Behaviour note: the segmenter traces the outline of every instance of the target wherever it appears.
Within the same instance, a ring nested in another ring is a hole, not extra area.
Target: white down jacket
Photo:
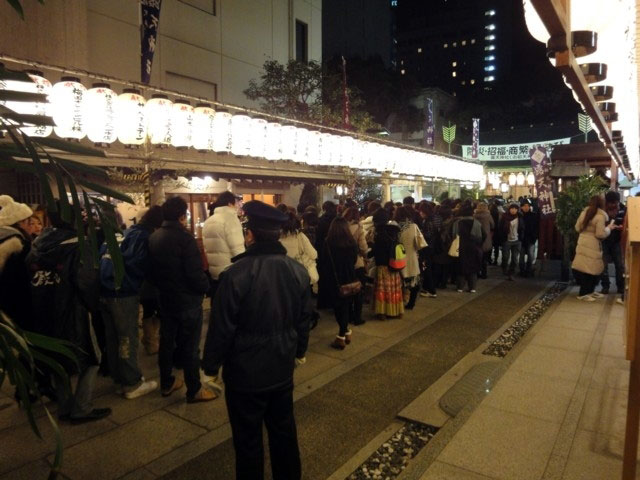
[[[222,206],[215,209],[214,214],[205,221],[203,229],[203,243],[209,267],[209,272],[214,280],[218,280],[220,275],[225,269],[231,265],[231,259],[245,251],[244,238],[241,225],[234,207]]]

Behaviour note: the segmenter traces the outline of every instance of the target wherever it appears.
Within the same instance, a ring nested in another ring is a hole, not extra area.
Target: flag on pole
[[[423,146],[426,148],[433,149],[435,146],[435,128],[433,110],[433,98],[424,98],[424,104],[425,122],[424,131]]]
[[[471,158],[476,159],[478,158],[479,144],[479,123],[480,119],[476,118],[472,118],[472,153]]]
[[[147,84],[150,82],[153,58],[156,45],[160,11],[162,0],[140,0],[141,14],[140,20],[141,36],[141,82]]]
[[[348,92],[347,88],[346,65],[346,60],[343,55],[342,59],[343,79],[343,125],[345,129],[351,129],[350,118],[350,106]]]

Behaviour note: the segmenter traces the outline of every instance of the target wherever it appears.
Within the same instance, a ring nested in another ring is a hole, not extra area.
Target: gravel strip
[[[504,357],[517,343],[525,334],[543,315],[556,298],[568,287],[567,283],[558,282],[551,287],[509,327],[493,342],[492,342],[482,354],[500,357]]]
[[[367,460],[348,476],[346,480],[362,480],[366,479],[381,480],[391,480],[399,476],[406,467],[407,463],[430,441],[439,429],[435,427],[413,422],[408,422],[370,456]]]

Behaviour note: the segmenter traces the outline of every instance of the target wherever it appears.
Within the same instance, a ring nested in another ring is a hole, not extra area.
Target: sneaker
[[[620,305],[624,305],[624,299],[620,297],[618,297],[615,302]]]
[[[157,389],[158,385],[156,381],[145,381],[143,377],[141,384],[135,389],[124,393],[124,397],[127,399],[134,399],[140,397],[149,393]]]
[[[476,290],[475,289],[471,289],[470,292],[471,293],[476,293]]]
[[[592,297],[596,299],[602,298],[606,295],[601,294],[603,293],[593,292],[591,295]]]
[[[348,345],[351,343],[352,336],[352,332],[353,331],[349,330],[345,333],[345,344]]]
[[[180,379],[176,378],[175,377],[173,385],[170,388],[166,390],[162,390],[161,394],[162,394],[163,397],[167,397],[171,395],[174,391],[180,390],[184,385],[184,381]]]
[[[597,300],[592,296],[588,294],[588,295],[579,296],[575,297],[579,300],[589,302],[593,302]]]
[[[208,376],[202,373],[201,381],[208,389],[212,391],[219,396],[222,394],[222,386],[218,382],[218,376]]]
[[[346,346],[346,341],[345,337],[337,336],[336,337],[333,342],[332,341],[331,347],[339,350],[344,350]]]
[[[425,291],[421,291],[419,295],[422,297],[428,297],[429,295],[429,293]]]
[[[199,391],[191,398],[187,398],[187,403],[197,403],[206,402],[214,400],[218,398],[217,394],[203,387],[201,387]]]
[[[459,293],[463,293],[463,290],[461,289],[457,289],[458,294]]]

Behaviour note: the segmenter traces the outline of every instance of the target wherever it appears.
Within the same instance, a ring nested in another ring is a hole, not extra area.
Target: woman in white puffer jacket
[[[211,295],[212,300],[215,293],[220,274],[231,265],[231,259],[245,251],[244,237],[241,224],[237,212],[235,195],[230,192],[224,192],[218,197],[213,214],[205,221],[203,229],[203,243],[213,283]]]

